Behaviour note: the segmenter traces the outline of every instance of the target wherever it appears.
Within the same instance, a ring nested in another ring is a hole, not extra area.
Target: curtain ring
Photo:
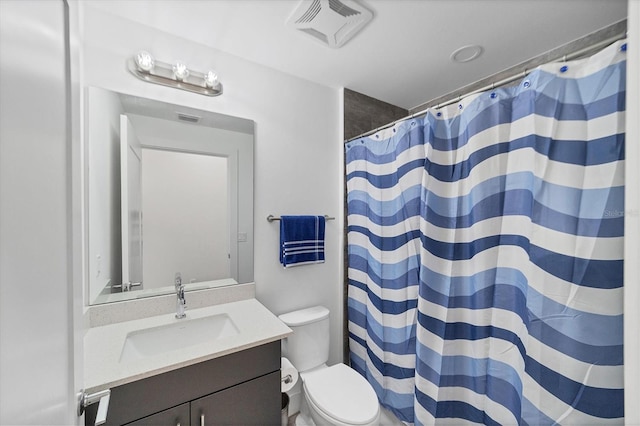
[[[566,62],[567,55],[565,54],[563,57],[562,61],[565,62]]]

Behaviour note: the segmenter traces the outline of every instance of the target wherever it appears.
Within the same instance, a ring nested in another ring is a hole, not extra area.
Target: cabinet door
[[[147,417],[135,421],[127,424],[126,426],[189,426],[190,422],[189,413],[190,415],[189,408],[190,410],[189,402],[181,405],[168,409]]]
[[[226,389],[191,402],[191,424],[195,426],[224,425],[281,425],[281,419],[280,415],[281,409],[280,371],[278,371]]]

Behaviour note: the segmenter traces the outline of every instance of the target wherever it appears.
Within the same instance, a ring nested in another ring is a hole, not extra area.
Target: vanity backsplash
[[[159,297],[137,299],[99,305],[94,305],[89,307],[84,320],[88,322],[87,327],[96,327],[171,313],[176,311],[176,294],[167,294]],[[186,292],[186,311],[210,306],[255,298],[255,282],[231,286],[214,288]]]

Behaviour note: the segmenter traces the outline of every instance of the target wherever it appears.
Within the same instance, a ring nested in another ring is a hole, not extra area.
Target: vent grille
[[[197,123],[199,122],[201,118],[200,116],[192,115],[184,113],[176,112],[177,116],[179,120],[191,123]]]
[[[300,30],[320,40],[326,44],[328,44],[327,36],[324,34],[312,28],[302,28]]]
[[[298,24],[307,23],[313,21],[321,10],[321,0],[313,0],[312,4],[309,8],[296,22]]]
[[[361,1],[351,0],[302,0],[298,5],[288,20],[287,25],[315,39],[332,48],[339,48],[356,35],[373,17],[373,13],[362,5]]]
[[[338,0],[329,0],[329,7],[335,12],[339,14],[344,17],[348,17],[360,14],[359,12],[349,7],[342,3]]]

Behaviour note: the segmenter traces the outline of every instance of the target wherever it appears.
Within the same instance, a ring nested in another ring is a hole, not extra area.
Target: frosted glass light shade
[[[135,60],[138,67],[142,70],[146,72],[151,71],[154,67],[155,61],[152,55],[145,51],[141,51],[136,55]]]
[[[208,71],[204,78],[205,84],[207,87],[211,88],[215,87],[218,83],[218,77],[216,73],[210,70],[211,71]]]
[[[176,62],[176,63],[173,67],[173,71],[176,78],[177,79],[181,81],[185,79],[189,76],[189,71],[186,65],[180,62]]]

